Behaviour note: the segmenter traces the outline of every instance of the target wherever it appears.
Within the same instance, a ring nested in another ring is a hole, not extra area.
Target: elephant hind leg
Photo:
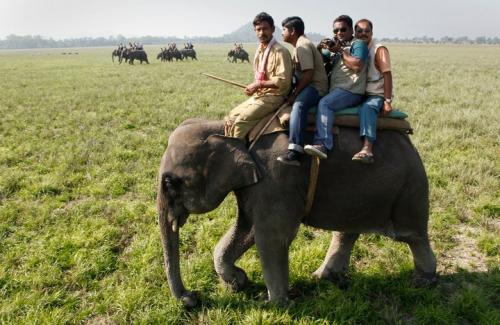
[[[245,222],[238,218],[237,224],[231,227],[221,239],[216,246],[214,254],[214,263],[215,269],[220,278],[233,290],[237,291],[242,289],[248,283],[248,278],[244,270],[236,266],[235,265],[236,260],[242,256],[254,243],[254,233],[252,227],[245,224]]]
[[[350,256],[355,243],[359,236],[357,233],[353,233],[333,232],[332,239],[328,250],[322,265],[311,275],[318,279],[325,279],[334,282],[340,287],[346,287],[348,280],[348,275]]]
[[[427,236],[419,237],[411,237],[397,238],[400,240],[408,244],[412,252],[415,268],[413,281],[416,286],[420,287],[435,284],[437,280],[436,271],[436,259],[432,250]]]
[[[407,190],[402,191],[399,195],[393,207],[393,212],[391,218],[393,223],[395,240],[404,242],[408,244],[412,252],[415,267],[414,282],[417,286],[432,284],[436,282],[436,259],[430,245],[428,234],[428,212],[429,208],[427,183],[417,186],[419,180],[411,180],[412,188],[407,184]]]

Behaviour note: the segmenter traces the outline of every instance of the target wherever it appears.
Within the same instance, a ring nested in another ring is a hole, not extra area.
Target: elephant
[[[129,59],[130,59],[130,50],[126,49],[123,49],[119,57],[119,62],[121,65],[122,61],[125,61],[126,64]]]
[[[241,59],[241,62],[247,61],[250,62],[248,53],[243,49],[240,49],[237,53],[234,49],[229,51],[227,56],[227,60],[233,62],[231,63],[236,63],[238,59]]]
[[[172,58],[171,51],[166,49],[162,49],[160,53],[158,53],[157,58],[158,59],[162,61],[160,62],[171,61],[172,61]]]
[[[193,60],[197,60],[196,53],[197,52],[193,49],[181,49],[180,52],[183,58],[187,59],[189,57]]]
[[[181,52],[176,48],[174,49],[170,49],[169,52],[173,62],[173,59],[176,59],[176,61],[180,61],[179,60],[183,61],[184,58]]]
[[[129,64],[133,64],[134,60],[139,60],[142,65],[143,61],[144,61],[148,64],[149,64],[146,52],[143,50],[132,50],[128,49],[124,52],[127,52],[127,57],[129,61]]]
[[[333,231],[332,241],[323,262],[312,275],[316,278],[340,283],[347,278],[351,251],[360,233],[378,233],[408,244],[413,255],[415,285],[428,285],[436,282],[436,260],[429,241],[427,229],[429,204],[427,175],[419,155],[407,135],[395,130],[379,130],[375,151],[376,161],[370,166],[350,161],[353,154],[358,151],[361,144],[357,128],[341,127],[335,139],[336,144],[326,160],[321,160],[314,201],[309,214],[305,217],[305,210],[312,158],[303,154],[300,167],[286,165],[277,161],[277,157],[285,153],[288,147],[288,135],[284,132],[266,134],[256,141],[251,151],[243,140],[224,136],[224,121],[208,121],[193,119],[181,123],[171,134],[159,167],[157,201],[158,219],[163,249],[165,270],[172,294],[190,308],[199,302],[196,294],[185,289],[179,269],[179,232],[190,214],[205,213],[216,209],[230,192],[234,192],[237,204],[237,215],[235,223],[219,241],[214,251],[214,265],[217,275],[232,289],[241,290],[248,281],[245,271],[234,264],[255,243],[258,252],[270,302],[283,304],[288,302],[288,249],[301,224]]]
[[[121,50],[119,49],[114,49],[112,53],[112,61],[114,64],[114,57],[117,56],[115,57],[120,58],[121,54]]]

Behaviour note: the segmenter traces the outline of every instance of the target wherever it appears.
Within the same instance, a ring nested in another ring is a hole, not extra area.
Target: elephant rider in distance
[[[134,43],[134,49],[137,50],[142,50],[140,51],[144,50],[143,48],[143,44],[139,42],[138,43]]]
[[[256,51],[254,59],[254,81],[244,89],[245,94],[251,97],[233,109],[225,119],[225,135],[241,139],[245,141],[248,134],[251,130],[262,118],[276,110],[283,104],[291,88],[293,67],[289,51],[275,40],[273,36],[275,29],[273,18],[268,13],[262,12],[256,16],[253,22],[254,30],[260,43]]]
[[[363,146],[361,150],[352,157],[352,160],[368,164],[373,163],[373,144],[376,140],[377,116],[381,111],[383,115],[389,114],[392,110],[393,86],[389,52],[387,48],[381,44],[373,44],[373,26],[372,22],[366,19],[360,19],[355,26],[355,32],[356,38],[365,41],[368,45],[369,52],[368,71],[366,91],[366,98],[358,112],[360,123],[360,136],[363,140]]]
[[[294,49],[292,56],[295,72],[298,81],[292,93],[288,99],[288,103],[292,105],[292,110],[289,125],[289,144],[287,153],[277,158],[278,161],[289,165],[300,166],[299,157],[303,152],[305,131],[307,126],[307,118],[309,109],[317,104],[321,98],[328,92],[328,82],[323,63],[321,53],[317,50],[315,45],[304,36],[304,23],[301,17],[287,17],[282,23],[283,31],[283,40],[293,45]]]
[[[242,49],[243,49],[243,47],[242,43],[234,43],[235,47],[234,49],[234,53],[239,54]]]
[[[341,15],[334,20],[333,25],[333,33],[340,42],[329,40],[323,40],[318,47],[323,51],[327,50],[327,54],[332,60],[332,70],[330,78],[330,92],[319,101],[316,119],[316,131],[312,145],[308,145],[304,146],[304,151],[309,154],[323,159],[327,159],[327,151],[332,149],[333,145],[332,127],[334,120],[334,112],[358,105],[363,101],[366,87],[367,74],[368,48],[366,43],[361,40],[353,39],[353,23],[351,18],[346,15]],[[350,42],[349,46],[342,46],[346,42]]]

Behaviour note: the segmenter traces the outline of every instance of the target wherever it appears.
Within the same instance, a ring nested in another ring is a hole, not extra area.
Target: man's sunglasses
[[[366,29],[357,28],[356,31],[356,33],[364,33],[369,34],[371,31],[372,30],[368,28]]]
[[[343,27],[344,28],[337,28],[333,29],[333,33],[336,34],[340,32],[344,33],[345,32],[347,31],[347,28]]]

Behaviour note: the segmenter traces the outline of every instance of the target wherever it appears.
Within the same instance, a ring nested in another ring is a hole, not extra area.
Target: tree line
[[[489,37],[481,36],[474,38],[468,38],[467,36],[455,37],[444,36],[440,38],[436,38],[424,36],[423,37],[403,38],[383,38],[378,40],[384,43],[406,43],[429,44],[469,44],[492,45],[496,45],[500,44],[500,37]]]
[[[7,36],[5,39],[0,39],[0,49],[17,49],[40,48],[61,48],[86,47],[115,46],[121,43],[126,44],[130,39],[122,35],[115,36],[91,38],[92,37],[75,38],[56,40],[36,35],[21,36],[12,34]],[[245,25],[235,32],[218,37],[199,36],[197,37],[171,37],[145,36],[133,38],[133,41],[139,42],[145,45],[190,42],[199,44],[202,43],[222,43],[245,42],[255,42],[255,36],[252,30]],[[496,45],[500,44],[500,37],[488,37],[482,36],[474,38],[462,37],[453,37],[445,36],[440,38],[436,38],[423,36],[424,37],[402,38],[383,38],[379,40],[385,43],[408,43],[431,44],[471,44]],[[308,33],[307,36],[313,41],[318,41],[325,37],[320,34],[314,33]],[[282,31],[277,29],[275,34],[280,35]]]

